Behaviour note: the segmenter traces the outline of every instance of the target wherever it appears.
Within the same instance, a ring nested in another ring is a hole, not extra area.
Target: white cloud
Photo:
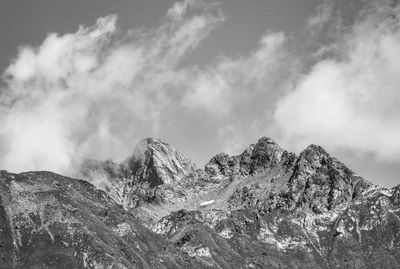
[[[75,166],[80,164],[83,158],[91,157],[96,159],[115,158],[120,159],[130,154],[135,141],[158,131],[163,109],[176,105],[179,101],[166,94],[166,89],[170,88],[180,80],[181,74],[178,65],[182,58],[199,44],[222,19],[218,11],[209,7],[206,2],[185,1],[174,5],[168,12],[163,24],[157,29],[151,29],[121,33],[116,25],[117,17],[113,15],[98,19],[95,25],[91,27],[81,26],[77,32],[63,35],[49,34],[39,47],[22,46],[18,55],[7,69],[3,76],[7,85],[2,91],[1,99],[0,120],[1,153],[0,164],[2,168],[17,172],[27,170],[51,170],[63,173],[73,173]]]
[[[310,143],[319,143],[334,149],[348,148],[361,152],[369,152],[384,160],[398,160],[400,156],[400,78],[398,74],[400,67],[399,59],[400,53],[400,25],[397,17],[387,16],[387,10],[380,7],[379,11],[375,9],[364,14],[364,18],[353,25],[350,32],[342,35],[341,48],[346,48],[341,51],[339,57],[319,61],[299,82],[293,91],[289,93],[278,102],[275,117],[277,123],[285,139],[297,149],[301,148]],[[389,10],[398,14],[399,9]]]
[[[187,13],[189,7],[194,5],[197,2],[194,0],[186,0],[181,2],[177,2],[167,11],[167,15],[171,18],[177,20],[181,20],[183,16]]]
[[[275,83],[280,80],[276,78],[283,75],[290,71],[286,71],[287,63],[283,61],[287,56],[285,48],[286,37],[282,32],[276,33],[269,33],[262,37],[258,49],[245,56],[237,58],[222,58],[214,65],[207,66],[206,68],[190,70],[186,75],[190,79],[185,83],[188,89],[182,102],[183,106],[189,109],[204,111],[216,117],[228,118],[242,112],[240,107],[248,107],[248,105],[253,105],[263,97],[269,95],[272,99]]]
[[[318,48],[318,42],[309,48],[294,37],[281,32],[267,32],[260,40],[258,48],[240,57],[219,57],[214,63],[203,66],[179,65],[185,57],[198,46],[224,18],[214,3],[188,0],[174,4],[168,11],[163,23],[157,29],[135,30],[124,33],[117,27],[117,17],[112,15],[99,19],[93,27],[80,27],[76,33],[64,34],[50,34],[39,47],[24,46],[4,74],[6,88],[2,89],[0,111],[0,166],[13,171],[46,169],[69,174],[86,157],[100,159],[112,158],[118,160],[130,154],[135,142],[144,137],[174,132],[173,127],[183,132],[197,124],[205,128],[193,128],[201,139],[219,139],[220,150],[236,154],[263,135],[270,136],[291,150],[300,150],[312,143],[322,144],[332,150],[351,149],[358,152],[371,152],[385,160],[398,160],[400,156],[400,93],[399,89],[400,27],[397,17],[398,11],[383,4],[363,9],[350,26],[341,27],[332,14],[334,7],[327,1],[305,25],[305,33],[312,35],[312,41],[325,33],[316,25],[323,23],[327,29],[338,31],[327,39],[331,43]]]

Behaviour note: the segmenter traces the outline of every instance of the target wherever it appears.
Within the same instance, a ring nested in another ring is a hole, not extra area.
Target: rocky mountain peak
[[[192,162],[164,141],[156,138],[147,138],[138,143],[130,157],[120,164],[110,161],[86,161],[86,170],[93,179],[107,178],[110,183],[105,193],[86,181],[69,178],[46,172],[33,172],[18,174],[0,172],[0,268],[239,268],[400,268],[400,209],[400,186],[388,189],[373,185],[364,180],[319,146],[311,144],[298,156],[283,149],[270,138],[263,137],[236,156],[220,153],[213,157],[204,169],[195,170]]]
[[[304,150],[300,153],[298,160],[296,164],[299,173],[312,173],[315,169],[327,166],[328,164],[328,160],[331,159],[330,155],[320,146],[312,144],[313,145],[310,145]]]
[[[107,189],[111,189],[113,193],[117,188],[117,192],[127,192],[133,188],[140,186],[146,185],[151,188],[163,184],[173,184],[189,174],[195,170],[195,164],[188,158],[164,141],[156,138],[147,138],[140,141],[133,150],[133,154],[120,164],[115,163],[111,160],[102,161],[92,160],[86,160],[82,165],[81,172],[84,177],[98,186],[98,182],[105,183]],[[100,186],[103,190],[105,188]]]
[[[295,165],[294,177],[304,176],[309,177],[316,177],[320,179],[320,181],[323,179],[328,179],[332,181],[337,181],[340,179],[345,179],[346,183],[350,183],[354,179],[360,179],[360,177],[346,166],[335,158],[330,155],[327,151],[320,146],[312,144],[300,153]],[[321,177],[323,173],[326,177]]]
[[[371,184],[359,176],[335,158],[331,156],[320,146],[315,145],[311,145],[301,152],[296,162],[293,173],[289,181],[291,195],[297,202],[297,206],[307,206],[316,213],[320,213],[328,211],[337,206],[354,199],[361,195]]]
[[[251,156],[250,172],[253,173],[267,168],[271,168],[279,164],[282,160],[284,156],[288,154],[288,152],[281,148],[275,141],[270,138],[266,137],[261,137],[258,141],[254,146]]]
[[[84,177],[101,189],[105,190],[116,202],[122,205],[125,209],[136,207],[139,202],[143,200],[155,199],[156,186],[166,186],[177,185],[176,183],[187,176],[195,170],[195,164],[189,159],[170,145],[161,139],[149,137],[140,141],[135,147],[131,156],[121,163],[116,163],[111,160],[102,161],[92,160],[86,160],[82,165],[81,172]]]
[[[323,156],[327,156],[329,155],[327,151],[322,147],[318,145],[312,144],[300,153],[304,155],[304,156],[308,156],[316,158]]]
[[[131,171],[136,182],[141,182],[145,181],[149,183],[151,188],[152,187],[162,184],[171,184],[195,170],[195,164],[188,158],[164,141],[160,139],[150,137],[143,140],[138,143],[134,150],[133,155],[128,158],[122,165],[126,168]]]
[[[166,156],[166,157],[174,155],[177,151],[170,145],[168,143],[161,139],[152,137],[148,137],[138,142],[134,148],[133,153],[129,158],[134,158],[138,159],[142,158],[146,158],[147,155],[157,154],[161,154]]]
[[[246,176],[267,170],[281,167],[294,162],[296,155],[287,151],[282,148],[273,140],[267,137],[263,137],[258,140],[256,144],[252,144],[247,147],[242,154],[235,156],[230,156],[225,153],[218,154],[212,158],[206,166],[205,170],[214,176],[218,175],[230,177],[235,175],[242,176]]]
[[[262,137],[258,140],[257,144],[265,144],[276,145],[276,146],[278,145],[273,139],[269,137],[264,136]]]
[[[131,156],[124,161],[121,165],[122,170],[131,175],[131,179],[135,182],[147,182],[152,187],[162,184],[171,184],[177,181],[183,177],[194,171],[196,166],[192,161],[163,140],[156,138],[149,137],[149,138],[144,139],[137,144]]]

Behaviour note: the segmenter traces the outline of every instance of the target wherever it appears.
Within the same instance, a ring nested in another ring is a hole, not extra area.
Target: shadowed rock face
[[[139,143],[132,156],[122,163],[89,161],[84,166],[85,175],[94,182],[106,181],[105,192],[97,190],[89,183],[46,172],[35,172],[16,175],[2,172],[0,176],[0,258],[6,268],[110,268],[179,268],[400,268],[400,185],[391,189],[375,186],[361,178],[319,146],[311,145],[298,156],[283,149],[271,139],[264,137],[236,157],[222,153],[213,157],[203,170],[196,170],[192,162],[163,141],[149,138]]]

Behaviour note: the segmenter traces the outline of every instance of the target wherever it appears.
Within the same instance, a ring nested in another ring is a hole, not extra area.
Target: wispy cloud
[[[325,0],[323,3],[317,6],[315,14],[308,19],[306,26],[309,29],[314,33],[312,34],[317,34],[324,26],[327,22],[328,23],[332,16],[334,6],[334,2],[329,0]]]
[[[13,171],[45,169],[60,172],[69,172],[86,157],[107,158],[120,158],[128,155],[131,148],[127,146],[141,136],[156,133],[163,109],[178,102],[166,91],[173,88],[181,76],[178,65],[182,58],[201,43],[215,26],[223,20],[218,10],[204,2],[194,1],[186,1],[174,5],[168,12],[163,24],[158,29],[136,30],[125,33],[121,32],[116,25],[117,17],[113,15],[98,19],[97,23],[91,27],[81,26],[77,32],[63,35],[49,34],[40,47],[24,46],[3,75],[7,85],[2,91],[2,102],[0,118],[1,126],[1,156],[0,163],[2,167]]]
[[[85,158],[103,159],[108,158],[120,159],[129,155],[136,140],[151,135],[156,135],[170,127],[164,118],[175,117],[175,126],[199,121],[210,123],[207,131],[220,139],[228,152],[235,153],[262,135],[270,135],[293,150],[299,150],[311,143],[320,143],[333,150],[348,149],[364,153],[372,153],[384,160],[398,160],[400,156],[400,119],[399,64],[400,48],[399,7],[385,1],[363,3],[351,20],[345,20],[336,2],[325,1],[304,25],[305,36],[317,41],[309,48],[304,40],[282,32],[266,32],[260,39],[258,48],[240,57],[221,56],[214,62],[202,67],[181,64],[183,59],[200,45],[225,18],[215,3],[190,0],[175,3],[168,11],[162,23],[157,29],[133,30],[124,33],[117,26],[117,17],[112,15],[99,19],[93,27],[81,26],[77,32],[63,35],[49,34],[39,47],[24,46],[3,75],[6,86],[1,93],[0,122],[2,126],[0,133],[1,167],[14,171],[43,169],[69,173]],[[180,131],[191,127],[179,126]],[[325,31],[317,28],[323,23]]]
[[[233,111],[243,106],[257,103],[257,99],[263,95],[269,94],[273,95],[272,90],[273,83],[277,80],[275,76],[285,75],[282,62],[287,55],[284,47],[286,39],[284,34],[280,32],[278,33],[269,33],[264,36],[260,42],[258,49],[245,56],[237,58],[222,58],[217,64],[198,70],[189,70],[191,78],[187,83],[188,89],[182,103],[186,108],[203,110],[217,117],[229,118]]]

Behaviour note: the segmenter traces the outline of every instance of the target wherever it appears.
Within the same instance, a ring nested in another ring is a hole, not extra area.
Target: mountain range
[[[83,179],[76,179],[44,171],[27,172],[18,174],[0,171],[0,268],[89,268],[120,269],[145,268],[400,268],[400,185],[392,188],[377,186],[365,180],[319,146],[310,145],[298,155],[287,151],[270,138],[264,137],[248,147],[240,155],[230,156],[224,153],[217,154],[200,170],[192,161],[163,140],[152,138],[142,140],[127,159],[120,163],[112,161],[86,160],[79,169]]]

